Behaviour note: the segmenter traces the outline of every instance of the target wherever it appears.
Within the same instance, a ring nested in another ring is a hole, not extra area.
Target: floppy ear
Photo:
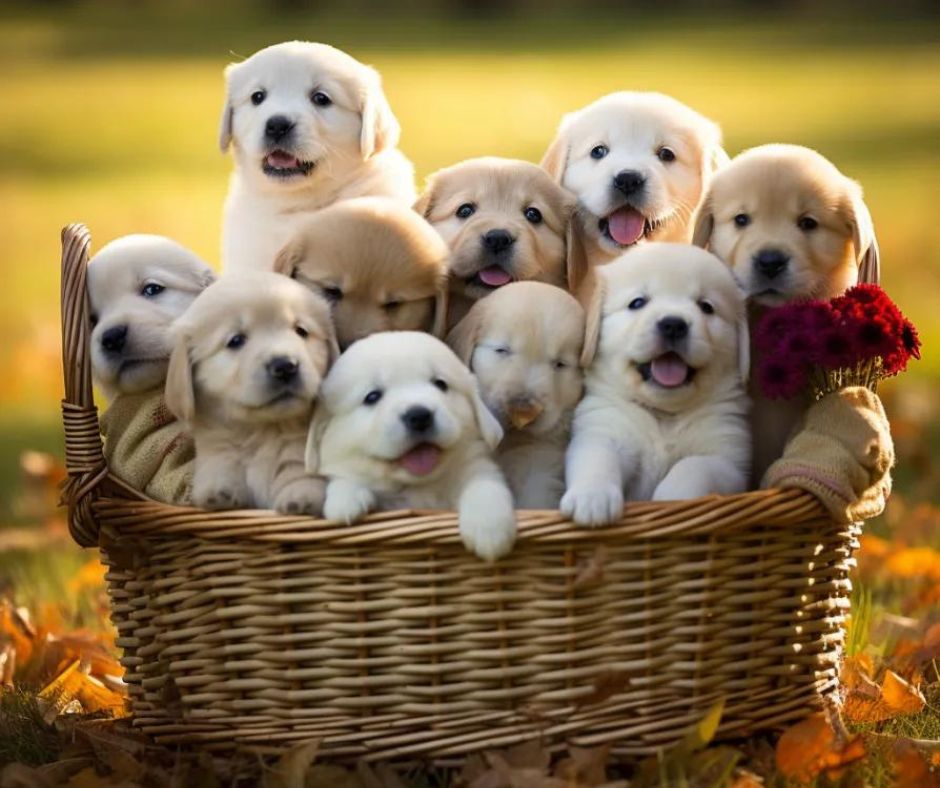
[[[476,378],[468,370],[467,374],[470,379],[470,390],[476,421],[482,437],[490,450],[495,450],[503,438],[504,432],[498,421],[488,408],[482,398]]]
[[[579,299],[584,307],[586,315],[585,334],[580,361],[580,367],[585,368],[590,366],[594,359],[597,349],[602,319],[602,310],[605,291],[603,277],[597,269],[593,269],[586,281]]]
[[[566,230],[566,278],[568,292],[577,293],[586,280],[590,265],[584,245],[580,213],[574,210],[569,219]]]
[[[293,278],[294,270],[303,259],[306,253],[305,243],[302,238],[294,238],[282,247],[275,257],[273,267],[273,271],[284,275]]]
[[[742,383],[747,384],[750,376],[750,353],[751,347],[749,325],[747,313],[747,309],[744,308],[742,314],[737,323],[738,343],[738,368]]]
[[[381,78],[375,70],[369,69],[370,75],[360,95],[361,129],[360,144],[362,159],[367,160],[376,154],[393,147],[398,143],[400,132],[400,125],[393,113],[381,86]]]
[[[308,473],[317,474],[319,470],[320,460],[319,448],[329,419],[324,408],[319,403],[315,403],[313,417],[309,426],[305,448],[305,469]]]
[[[560,129],[544,155],[540,163],[540,167],[548,173],[556,182],[561,183],[567,166],[567,161],[569,153],[569,146],[567,141],[567,137]]]
[[[873,221],[869,210],[863,199],[861,187],[856,185],[858,190],[852,199],[850,211],[850,223],[853,234],[853,240],[859,272],[858,277],[859,283],[865,283],[878,284],[880,280],[880,259],[879,248],[873,225]]]
[[[478,308],[471,308],[467,314],[448,334],[446,340],[447,344],[467,367],[471,369],[472,356],[478,340],[483,321],[483,305],[481,301]]]
[[[730,157],[720,144],[717,141],[706,150],[703,165],[705,182],[719,170],[725,166],[730,162]]]
[[[334,324],[332,318],[330,318],[327,339],[329,351],[328,360],[328,369],[332,367],[336,362],[341,354],[341,350],[339,346]]]
[[[232,140],[233,128],[233,121],[234,109],[231,100],[231,95],[229,86],[230,82],[231,72],[235,64],[229,66],[225,69],[226,87],[226,95],[221,115],[219,129],[218,143],[221,152],[226,153]]]
[[[448,309],[449,299],[448,278],[446,274],[443,274],[434,298],[434,309],[433,322],[431,330],[432,335],[439,339],[443,339],[447,330]]]
[[[413,210],[426,219],[428,220],[433,206],[434,179],[431,177],[427,179],[424,191],[419,196],[413,206]]]
[[[176,341],[170,356],[165,387],[165,403],[168,409],[182,422],[191,423],[195,415],[195,396],[187,337],[181,330],[177,335]]]
[[[691,242],[694,245],[706,249],[708,248],[714,224],[710,196],[707,194],[697,211]]]

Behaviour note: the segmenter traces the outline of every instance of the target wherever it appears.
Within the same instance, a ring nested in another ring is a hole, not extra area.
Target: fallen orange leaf
[[[882,685],[882,697],[889,708],[896,714],[914,714],[920,712],[926,704],[924,696],[918,687],[906,681],[893,671],[887,669]]]
[[[865,755],[864,745],[858,736],[846,741],[833,729],[824,713],[820,712],[808,717],[786,730],[777,743],[775,758],[777,768],[784,777],[808,783],[825,770],[836,770]]]

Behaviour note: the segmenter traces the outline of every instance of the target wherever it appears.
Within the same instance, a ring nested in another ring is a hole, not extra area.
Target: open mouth
[[[663,224],[663,220],[651,220],[631,206],[623,206],[607,216],[599,220],[598,225],[600,232],[611,241],[622,247],[631,246],[648,237]]]
[[[647,362],[635,365],[644,382],[650,382],[664,388],[676,388],[688,384],[694,377],[696,370],[690,366],[676,353],[670,351]]]
[[[402,455],[396,460],[397,464],[413,476],[422,477],[431,474],[440,464],[443,453],[441,448],[429,442],[423,442],[416,445]]]
[[[503,286],[512,282],[513,278],[507,271],[500,266],[496,265],[491,265],[479,271],[467,280],[467,284],[474,285],[493,290]]]
[[[314,167],[315,162],[303,161],[283,150],[277,149],[268,154],[262,162],[262,168],[265,174],[275,177],[286,178],[297,176],[306,176]]]

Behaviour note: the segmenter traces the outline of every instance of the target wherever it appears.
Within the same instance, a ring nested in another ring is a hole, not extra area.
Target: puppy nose
[[[484,247],[489,251],[493,253],[498,253],[508,248],[513,244],[515,239],[506,230],[499,229],[495,230],[491,230],[484,234],[481,238]]]
[[[662,318],[656,325],[662,337],[669,341],[677,341],[685,338],[688,334],[688,324],[684,319],[676,317],[670,316]]]
[[[409,431],[416,433],[423,433],[429,430],[434,424],[434,415],[432,411],[425,407],[421,406],[412,406],[400,417]]]
[[[266,369],[270,378],[279,382],[286,383],[291,381],[298,376],[299,365],[295,360],[284,356],[279,356],[270,359],[266,365]]]
[[[772,249],[765,249],[759,251],[753,259],[754,265],[758,272],[769,279],[775,278],[786,268],[789,261],[789,256],[778,250]]]
[[[616,174],[613,180],[614,187],[626,196],[632,195],[642,190],[645,185],[646,179],[642,173],[634,170],[623,170]]]
[[[275,142],[279,141],[289,133],[294,127],[295,123],[285,116],[281,115],[275,115],[268,119],[265,126],[265,134],[268,139]]]
[[[116,354],[121,352],[125,346],[128,330],[128,325],[119,325],[108,329],[101,335],[101,345],[106,352]]]

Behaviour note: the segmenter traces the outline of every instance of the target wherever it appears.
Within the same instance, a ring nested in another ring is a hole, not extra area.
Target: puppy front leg
[[[239,460],[237,453],[230,451],[220,451],[214,452],[197,444],[193,483],[193,502],[195,506],[214,510],[248,508],[255,505],[248,487],[244,468]]]
[[[713,494],[728,495],[746,491],[748,484],[747,474],[726,458],[718,455],[697,455],[684,458],[675,463],[653,492],[652,500],[661,501],[691,499]]]
[[[457,504],[460,534],[467,549],[486,561],[494,561],[508,554],[515,541],[517,528],[512,493],[495,463],[489,463],[485,465],[479,464],[467,474],[460,489]]]
[[[592,432],[574,435],[565,457],[566,491],[561,501],[560,511],[581,526],[595,526],[613,522],[622,515],[624,503],[623,484],[621,461],[617,447],[609,437]]]
[[[305,472],[303,455],[303,443],[298,443],[297,447],[292,446],[291,456],[283,460],[279,466],[271,484],[271,504],[276,511],[288,514],[302,514],[317,516],[322,515],[327,485],[325,478]]]
[[[323,510],[324,517],[328,520],[350,524],[363,518],[377,503],[375,495],[372,490],[356,479],[346,478],[332,478],[326,488],[326,495]]]

